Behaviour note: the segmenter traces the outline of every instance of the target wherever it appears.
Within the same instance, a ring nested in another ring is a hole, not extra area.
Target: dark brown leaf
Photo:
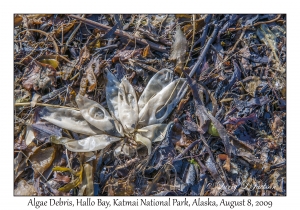
[[[51,86],[56,86],[56,70],[50,65],[41,63],[35,60],[32,60],[25,69],[24,75],[22,80],[22,84],[25,89],[30,90],[33,88],[35,90],[44,89]]]

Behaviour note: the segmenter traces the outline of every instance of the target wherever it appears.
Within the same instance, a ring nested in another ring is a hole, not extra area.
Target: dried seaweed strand
[[[278,20],[279,20],[279,19],[281,15],[278,15],[277,17],[272,20],[260,22],[254,23],[253,26],[259,26],[257,25],[272,23]],[[229,28],[228,31],[232,31],[231,32],[240,30],[245,29],[247,29],[251,27],[251,25],[248,26],[247,26],[240,28]]]
[[[262,24],[266,24],[274,22],[280,19],[281,15],[279,14],[277,17],[272,20],[269,21],[257,22],[254,24],[253,25],[254,27]],[[239,28],[229,28],[228,31],[232,32],[244,29],[247,29],[253,26],[250,25],[248,26],[247,26]]]
[[[63,106],[50,104],[38,103],[35,104],[39,106],[44,106],[56,108],[65,108],[77,110],[80,110],[76,108]],[[31,105],[31,102],[26,102],[24,103],[16,103],[13,105],[18,106],[26,106]]]
[[[123,37],[130,40],[134,40],[138,43],[144,45],[148,45],[153,49],[162,52],[168,52],[164,46],[154,43],[144,39],[133,36],[122,30],[118,29],[115,29],[117,30],[113,33],[118,36]],[[112,27],[101,24],[91,20],[89,20],[85,18],[79,17],[75,15],[68,15],[69,17],[82,21],[82,22],[91,26],[99,28],[101,30],[109,31]]]

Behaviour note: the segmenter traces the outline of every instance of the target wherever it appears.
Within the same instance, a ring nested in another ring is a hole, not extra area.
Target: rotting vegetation
[[[260,196],[269,195],[286,195],[286,16],[282,14],[251,15],[239,14],[214,15],[210,14],[122,15],[114,14],[90,15],[14,14],[14,21],[14,177],[14,195],[52,195],[56,196],[81,195],[133,195],[137,196],[150,195],[199,195],[203,196],[236,195]]]

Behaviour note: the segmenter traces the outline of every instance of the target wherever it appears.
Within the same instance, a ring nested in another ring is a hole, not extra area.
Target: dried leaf
[[[274,65],[276,66],[278,71],[282,73],[286,72],[285,71],[285,68],[282,67],[281,63],[277,54],[278,49],[277,48],[277,41],[276,37],[269,28],[266,24],[261,24],[258,28],[256,32],[256,33],[261,41],[265,43],[272,51],[272,55],[274,56],[276,64]]]
[[[285,124],[283,120],[286,114],[283,112],[279,112],[275,111],[273,117],[270,122],[270,126],[272,133],[274,137],[273,139],[274,143],[281,145],[283,142],[283,137],[285,136],[284,132],[285,128]]]
[[[97,84],[97,79],[94,73],[94,66],[95,66],[97,61],[96,59],[92,59],[89,63],[87,68],[85,72],[86,73],[86,77],[89,83],[88,93],[89,92],[90,92],[94,90],[96,88]]]
[[[230,162],[231,162],[229,157],[227,156],[225,163],[223,166],[223,168],[229,172],[230,170]]]
[[[45,59],[39,59],[39,62],[46,64],[49,64],[50,65],[55,69],[58,67],[59,63],[56,59],[49,59],[43,58]]]
[[[183,31],[187,38],[188,40],[191,37],[193,28],[193,23],[189,24],[188,24],[183,27]],[[203,18],[195,20],[195,32],[200,31],[205,24],[205,18]]]
[[[74,25],[76,21],[77,20],[72,20],[72,21],[66,24],[63,24],[59,26],[59,29],[58,27],[55,31],[54,29],[54,34],[56,37],[60,37],[62,32],[63,32],[64,36],[68,31],[70,31]]]
[[[278,192],[282,192],[282,188],[279,186],[278,182],[281,175],[280,174],[278,171],[273,171],[275,172],[270,175],[269,186],[272,188],[270,189],[274,189]]]
[[[58,189],[59,191],[64,192],[68,192],[72,189],[76,187],[80,184],[82,183],[82,178],[83,168],[81,164],[80,165],[80,170],[77,172],[76,172],[73,170],[69,168],[63,167],[57,167],[57,166],[52,169],[54,171],[67,171],[71,172],[75,177],[76,175],[76,178],[64,186]]]
[[[79,57],[79,63],[82,64],[90,57],[90,53],[87,47],[85,46],[81,49]]]
[[[29,63],[27,68],[26,66],[25,70],[24,75],[22,79],[22,84],[24,88],[30,91],[33,87],[34,90],[44,89],[50,86],[51,85],[56,86],[56,70],[50,65],[41,63],[35,60],[33,60],[33,61]]]
[[[220,136],[217,129],[216,128],[213,123],[210,123],[208,131],[208,133],[212,135],[212,136],[216,136],[219,137]]]
[[[191,139],[190,139],[184,134],[182,134],[180,140],[176,142],[176,145],[182,147],[187,147],[192,143]]]
[[[218,156],[220,160],[224,161],[225,159],[226,161],[228,156],[225,154],[219,154]]]
[[[149,55],[150,51],[150,47],[148,44],[143,50],[142,56],[145,58]]]
[[[126,180],[118,180],[112,179],[108,181],[105,187],[105,189],[107,189],[109,193],[108,195],[111,196],[126,196],[133,195],[135,186],[134,182],[129,182]]]
[[[32,167],[35,173],[35,177],[36,176],[43,174],[44,171],[49,168],[53,161],[54,160],[56,151],[54,147],[52,146],[44,149],[40,149],[40,148],[35,151],[33,155],[29,158],[32,164]]]
[[[29,14],[31,15],[27,15],[25,16],[29,19],[36,19],[44,17],[50,17],[53,15],[51,14]]]
[[[14,20],[14,27],[20,26],[23,20],[23,17],[19,15],[15,15]]]
[[[262,82],[259,77],[254,77],[254,79],[247,83],[245,86],[246,91],[252,95],[250,96],[253,96],[254,98],[255,92],[257,88]]]
[[[14,160],[14,180],[18,180],[17,179],[24,171],[28,165],[27,166],[26,160],[28,160],[24,157],[21,156],[23,156],[21,152],[20,152],[16,158]]]
[[[185,126],[187,130],[188,128],[188,130],[193,132],[198,131],[198,126],[195,122],[188,120],[184,120],[184,128]],[[201,130],[200,131],[201,133]]]
[[[31,93],[28,91],[24,89],[20,89],[22,90],[15,90],[14,92],[15,102],[18,103],[29,102],[31,98]]]
[[[74,70],[77,63],[77,60],[72,60],[71,63],[67,63],[63,65],[62,66],[61,70],[62,74],[62,78],[63,80],[67,80],[70,76],[73,71]]]
[[[120,61],[125,62],[123,61],[128,61],[128,59],[133,58],[137,56],[142,55],[140,54],[144,51],[143,50],[141,47],[140,49],[130,50],[123,50],[118,52],[112,59],[113,62],[115,63],[120,60]]]
[[[80,84],[80,88],[78,92],[78,95],[84,96],[86,94],[86,90],[88,85],[88,80],[85,76],[87,75],[83,75],[83,77],[81,79]]]
[[[175,14],[175,17],[179,19],[179,18],[184,19],[182,18],[189,20],[191,20],[192,16],[193,15],[187,14]]]
[[[251,53],[250,52],[249,47],[245,46],[241,51],[241,53],[242,57],[241,62],[243,69],[247,70],[245,71],[248,72],[252,70],[252,68],[251,64],[249,60],[250,60]]]
[[[29,125],[27,127],[25,139],[26,145],[28,145],[33,141],[35,137],[32,127]]]
[[[199,129],[198,127],[199,132],[203,134],[207,132],[207,129],[208,131],[211,124],[211,121],[209,117],[206,113],[205,111],[206,111],[205,107],[203,106],[195,106],[197,107],[196,112],[197,113],[195,113],[199,121]]]
[[[194,185],[196,181],[196,170],[195,166],[192,162],[194,161],[192,160],[190,165],[189,166],[185,179],[185,183],[190,185]]]
[[[54,176],[53,176],[55,181],[57,181],[65,183],[65,184],[70,182],[71,180],[72,179],[68,176],[62,175],[61,173],[55,172],[54,171]]]
[[[40,121],[38,122],[31,125],[31,126],[34,131],[35,137],[38,141],[43,142],[49,142],[49,137],[53,135],[58,136],[62,136],[62,129],[56,126],[51,123],[47,122],[40,122]]]
[[[171,50],[171,54],[169,58],[171,60],[176,60],[176,69],[178,69],[177,72],[181,73],[185,59],[185,55],[187,47],[187,42],[186,38],[181,30],[179,26],[178,26],[176,30],[175,39],[174,43],[172,45]]]
[[[94,196],[93,176],[93,167],[89,164],[84,164],[83,167],[82,182],[79,191],[78,196]]]
[[[32,196],[37,194],[33,185],[27,183],[25,180],[22,179],[18,182],[17,187],[14,191],[14,195],[17,196]]]

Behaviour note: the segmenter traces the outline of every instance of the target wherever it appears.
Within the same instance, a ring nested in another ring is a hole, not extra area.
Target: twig
[[[79,29],[81,25],[81,22],[79,22],[79,23],[75,29],[73,31],[65,44],[65,45],[62,50],[62,54],[63,54],[65,53],[67,49],[69,44],[72,40]],[[84,17],[85,17],[85,13],[84,15],[81,16]]]
[[[208,51],[211,45],[214,40],[215,39],[220,27],[220,25],[216,25],[212,34],[212,35],[209,40],[208,40],[206,45],[200,55],[196,63],[193,68],[189,74],[189,75],[191,78],[201,63]],[[178,92],[179,98],[182,98],[186,91],[183,90],[186,88],[187,82],[186,80],[181,87],[181,88]],[[169,98],[165,104],[167,104],[171,98],[173,94],[174,93],[176,88],[179,83],[179,81],[178,81]],[[181,78],[183,75],[183,71],[180,76]]]
[[[243,30],[239,38],[236,42],[233,47],[228,53],[228,55],[223,59],[226,60],[227,60],[229,56],[229,55],[233,53],[235,49],[242,39],[246,31],[246,29],[243,29]]]
[[[200,133],[200,137],[202,141],[204,144],[205,148],[209,155],[213,164],[214,164],[216,169],[219,168],[219,169],[222,173],[224,180],[220,177],[222,176],[221,175],[219,171],[216,172],[220,175],[219,179],[220,178],[223,182],[225,182],[226,185],[229,186],[227,178],[225,172],[224,172],[222,167],[218,164],[217,163],[213,155],[205,138],[202,133],[201,135]]]
[[[277,17],[272,20],[268,21],[258,22],[252,25],[247,26],[239,28],[230,28],[227,30],[231,32],[240,30],[244,29],[247,29],[251,27],[252,26],[258,26],[258,25],[271,23],[276,21],[279,20],[280,16],[281,17],[280,13]]]
[[[148,40],[136,37],[122,30],[119,29],[115,29],[117,30],[113,33],[116,35],[130,40],[136,40],[137,43],[144,45],[148,45],[153,49],[162,52],[168,52],[166,48],[164,46],[148,41]],[[97,28],[101,30],[107,31],[111,29],[112,27],[101,24],[91,20],[89,20],[85,18],[79,17],[75,15],[69,15],[69,17],[79,20],[86,24]]]
[[[197,61],[193,67],[193,68],[189,74],[189,75],[191,78],[196,71],[199,66],[202,62],[207,53],[209,48],[210,48],[212,43],[215,39],[220,28],[220,25],[215,25],[214,31],[213,32],[211,36],[207,42],[200,55]],[[181,94],[179,98],[183,97],[183,96],[185,93],[185,91],[182,91],[186,88],[187,82],[186,80],[177,94]]]
[[[20,34],[24,32],[31,31],[36,32],[42,34],[48,38],[49,36],[50,40],[51,41],[52,41],[54,48],[57,54],[58,52],[59,54],[59,51],[57,43],[56,44],[54,37],[53,39],[52,35],[45,32],[41,30],[35,29],[27,29],[23,31],[22,31],[16,35],[16,37]]]
[[[193,149],[193,147],[197,144],[201,142],[200,138],[199,140],[197,140],[193,142],[187,147],[186,148],[186,149],[182,151],[179,155],[174,158],[173,162],[183,157],[184,153],[185,154],[192,149]]]
[[[30,157],[29,157],[22,151],[13,151],[17,153],[18,152],[22,153],[26,158],[26,161],[28,161],[32,164],[30,165],[33,165],[30,159]],[[41,177],[43,177],[46,182],[48,180],[43,176],[42,172],[41,174],[38,170],[35,171],[41,175]]]
[[[195,31],[195,27],[196,29],[195,24],[195,14],[192,15],[193,19],[193,26],[192,41],[190,51],[188,55],[188,57],[185,64],[184,69],[186,67],[190,58],[190,54],[191,55],[194,43]]]
[[[200,174],[202,171],[203,175],[206,171],[208,171],[207,167],[203,164],[205,163],[201,163],[203,162],[198,158],[200,157],[195,157],[195,159],[198,164],[200,168]]]
[[[196,109],[198,109],[199,112],[202,112],[203,116],[206,116],[206,118],[210,119],[213,124],[217,129],[219,134],[220,134],[220,138],[221,138],[225,148],[225,151],[229,158],[231,157],[231,151],[232,149],[229,140],[229,136],[226,129],[224,127],[207,109],[203,104],[203,103],[201,100],[197,91],[196,84],[187,73],[184,72],[187,78],[188,83],[192,90],[194,98],[194,101]],[[202,117],[200,115],[196,113],[197,117],[200,118]]]
[[[159,72],[158,70],[152,67],[142,63],[136,61],[132,59],[128,59],[137,65],[143,68],[156,73]]]
[[[62,106],[58,105],[47,104],[41,103],[36,103],[36,105],[41,106],[51,107],[58,108],[64,108],[76,110],[80,110],[79,109],[71,107]],[[31,105],[31,102],[26,102],[24,103],[16,103],[13,105],[18,106],[26,106]]]
[[[230,54],[228,58],[224,58],[222,62],[218,64],[222,64],[224,63],[234,56],[235,55],[242,51],[243,49],[243,48],[239,50],[238,51],[231,55]],[[217,70],[217,67],[216,67],[212,69],[206,77],[210,77],[213,73],[216,73],[213,71]],[[253,44],[255,45],[250,45],[249,48],[253,47],[254,46],[261,46],[264,44]]]
[[[206,55],[211,45],[214,40],[215,39],[220,27],[218,24],[217,26],[215,26],[214,30],[211,36],[207,42],[207,43],[204,48],[196,63],[193,68],[189,74],[190,77],[192,77],[195,72],[200,64],[201,64],[202,61]]]

